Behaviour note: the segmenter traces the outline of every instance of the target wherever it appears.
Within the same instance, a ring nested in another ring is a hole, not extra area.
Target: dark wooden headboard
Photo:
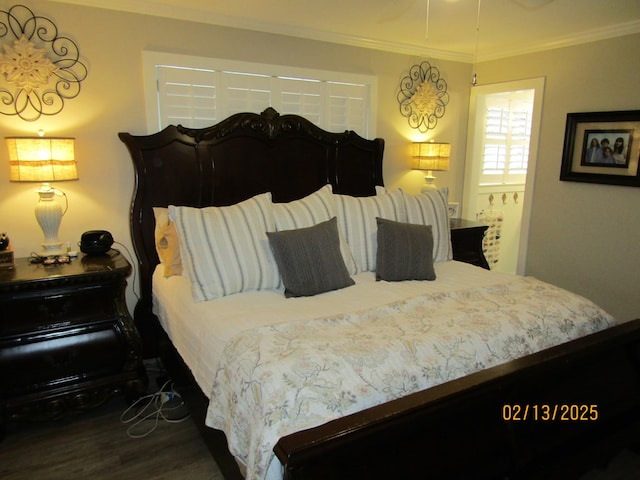
[[[267,191],[272,192],[273,202],[285,202],[301,198],[330,183],[334,192],[358,196],[374,195],[376,185],[383,185],[382,166],[384,143],[382,139],[367,140],[352,131],[329,133],[297,115],[281,115],[271,107],[260,114],[250,113],[236,114],[211,127],[195,129],[172,125],[152,135],[135,135],[119,132],[119,137],[128,148],[135,167],[135,187],[132,201],[130,222],[133,245],[137,256],[140,281],[140,297],[134,315],[145,344],[145,356],[154,345],[151,315],[151,278],[158,259],[155,248],[153,207],[180,205],[198,207],[230,205]]]

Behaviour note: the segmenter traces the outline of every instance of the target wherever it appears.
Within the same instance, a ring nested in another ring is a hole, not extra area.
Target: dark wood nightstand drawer
[[[0,408],[0,430],[4,423],[26,419],[51,419],[99,405],[115,395],[125,394],[131,399],[146,391],[146,377],[142,360],[142,344],[125,302],[126,279],[131,272],[131,266],[118,251],[112,250],[106,254],[93,256],[83,255],[67,264],[42,265],[27,258],[16,259],[14,269],[0,272]]]
[[[73,293],[53,291],[44,295],[22,296],[0,302],[0,337],[22,335],[43,330],[52,331],[68,328],[72,326],[113,319],[118,315],[115,304],[116,292],[115,286],[92,285],[76,288]],[[19,322],[10,320],[20,318]]]
[[[119,371],[125,362],[126,352],[117,329],[109,325],[96,325],[84,328],[72,328],[62,331],[42,333],[11,339],[0,340],[0,368],[4,371],[21,372],[21,375],[7,376],[1,397],[20,395],[50,387],[58,387],[81,380]]]

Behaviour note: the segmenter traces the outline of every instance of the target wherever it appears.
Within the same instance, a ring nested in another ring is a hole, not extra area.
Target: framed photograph
[[[452,219],[456,219],[460,218],[460,206],[459,202],[449,202],[448,204],[448,208],[449,218]]]
[[[634,111],[623,111],[580,113],[569,113],[567,117],[560,180],[630,186],[640,187],[640,110]]]

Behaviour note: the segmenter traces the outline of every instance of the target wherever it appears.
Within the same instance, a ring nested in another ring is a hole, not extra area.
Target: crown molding
[[[422,56],[465,63],[480,62],[539,52],[622,36],[640,33],[640,19],[613,26],[602,27],[574,34],[550,38],[545,42],[526,45],[511,46],[502,49],[498,48],[488,51],[479,50],[476,60],[474,54],[470,53],[431,48],[427,45],[418,45],[381,40],[346,34],[298,27],[290,25],[259,21],[232,16],[227,16],[213,13],[204,8],[189,8],[163,4],[153,0],[110,0],[106,2],[102,0],[51,0],[55,2],[72,4],[145,15],[148,15],[253,31],[332,43],[408,55]]]
[[[546,51],[561,48],[574,46],[592,42],[600,41],[623,36],[636,34],[640,33],[640,20],[636,20],[614,26],[614,27],[609,26],[569,35],[561,36],[550,39],[546,42],[515,47],[506,49],[497,49],[491,52],[481,53],[478,54],[478,61],[483,61],[496,60],[509,57]]]

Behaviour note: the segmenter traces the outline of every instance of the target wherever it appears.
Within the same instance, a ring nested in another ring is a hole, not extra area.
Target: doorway
[[[462,215],[466,218],[483,222],[490,226],[484,241],[485,256],[493,270],[524,275],[528,242],[529,225],[531,213],[531,195],[537,156],[544,83],[544,77],[525,80],[472,87],[470,98],[469,121]]]

